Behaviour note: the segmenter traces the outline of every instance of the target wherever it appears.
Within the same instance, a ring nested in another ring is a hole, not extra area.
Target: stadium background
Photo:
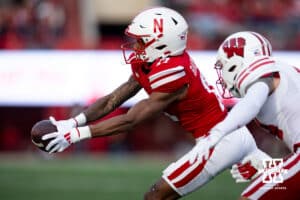
[[[193,144],[191,138],[179,127],[170,122],[167,118],[163,116],[140,125],[130,133],[106,138],[96,139],[79,143],[60,155],[49,155],[41,152],[32,145],[29,136],[31,127],[34,123],[51,115],[59,119],[63,119],[79,112],[104,91],[97,91],[84,103],[72,102],[68,104],[64,103],[47,104],[22,102],[23,97],[21,87],[17,104],[0,99],[0,199],[95,199],[142,199],[143,192],[161,175],[161,171],[171,162],[188,150]],[[264,34],[271,42],[275,51],[292,51],[297,54],[300,48],[300,0],[294,0],[144,0],[0,0],[0,56],[2,60],[16,53],[36,53],[39,60],[39,53],[68,52],[92,52],[102,53],[120,50],[120,45],[126,41],[123,31],[134,15],[146,8],[154,6],[162,5],[177,9],[185,16],[190,26],[188,42],[188,49],[194,51],[202,53],[209,51],[214,53],[220,43],[227,35],[240,30],[252,30]],[[235,184],[226,171],[202,189],[183,199],[236,199],[246,184]],[[287,151],[283,145],[253,123],[249,125],[252,129],[260,147],[275,157],[286,155]],[[1,71],[0,76],[0,83],[13,84],[15,80],[11,75]],[[116,111],[113,115],[126,112],[128,105]],[[21,63],[30,71],[31,65],[25,61]],[[55,91],[44,88],[50,94]],[[0,69],[6,67],[1,63]],[[10,95],[2,94],[1,98]],[[74,56],[74,63],[78,62]],[[108,61],[98,61],[104,63]]]

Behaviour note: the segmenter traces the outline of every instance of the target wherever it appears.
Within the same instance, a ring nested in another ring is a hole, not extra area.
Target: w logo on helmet
[[[227,55],[228,58],[230,58],[235,55],[237,55],[243,57],[244,57],[244,49],[245,43],[246,43],[244,38],[238,37],[240,38],[232,38],[228,40],[227,40],[223,43],[222,47],[224,51]]]
[[[159,20],[156,18],[155,17],[153,22],[154,24],[154,28],[153,32],[156,33],[159,31],[159,33],[163,33],[163,20],[161,17]]]

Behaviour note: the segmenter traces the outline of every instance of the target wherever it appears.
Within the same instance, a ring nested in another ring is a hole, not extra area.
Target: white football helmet
[[[162,7],[158,7],[143,11],[134,18],[132,22],[125,31],[125,34],[132,38],[139,40],[140,39],[144,44],[144,49],[138,49],[131,45],[133,44],[128,43],[121,46],[123,50],[124,58],[126,63],[131,63],[131,58],[134,57],[145,62],[153,62],[158,58],[162,58],[170,56],[174,56],[182,54],[186,48],[187,36],[188,25],[184,18],[176,11],[168,8]],[[129,49],[134,50],[134,56],[127,57],[125,51]]]
[[[242,32],[238,32],[228,36],[220,46],[218,50],[217,61],[215,65],[215,70],[216,68],[218,76],[217,85],[223,98],[229,98],[233,96],[240,97],[240,95],[235,85],[237,76],[243,67],[244,59],[250,59],[254,58],[258,56],[272,56],[272,47],[269,41],[259,33],[248,31],[244,31]]]

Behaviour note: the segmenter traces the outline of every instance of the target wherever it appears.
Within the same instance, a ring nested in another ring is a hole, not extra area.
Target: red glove
[[[242,182],[248,182],[254,179],[260,175],[263,171],[263,166],[262,161],[254,157],[246,157],[242,162],[237,164],[233,165],[231,171],[232,176],[236,181],[237,183]]]

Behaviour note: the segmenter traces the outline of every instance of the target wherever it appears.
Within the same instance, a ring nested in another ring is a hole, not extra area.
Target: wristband
[[[71,135],[71,143],[75,143],[85,139],[91,138],[91,132],[89,126],[85,126],[83,127],[76,127],[72,129],[70,133]]]
[[[85,125],[87,121],[86,117],[84,113],[81,113],[78,115],[74,118],[73,118],[75,122],[77,128],[79,126]]]

